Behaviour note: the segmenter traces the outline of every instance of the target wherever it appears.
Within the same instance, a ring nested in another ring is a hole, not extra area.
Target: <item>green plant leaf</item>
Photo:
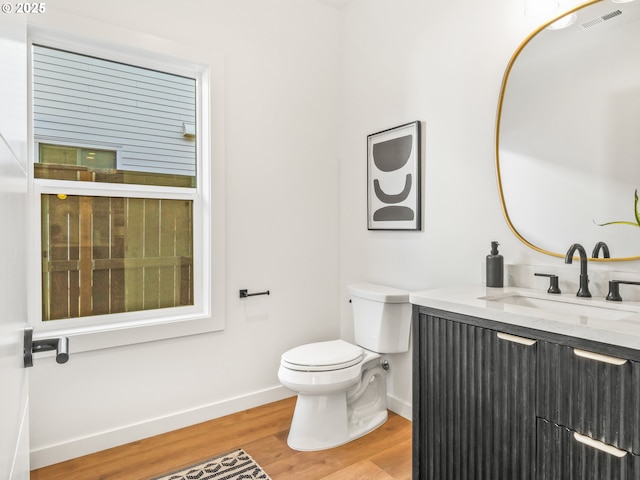
[[[601,224],[594,221],[595,224],[599,226],[616,225],[628,225],[638,227],[640,227],[640,218],[639,201],[638,190],[636,189],[634,193],[634,215],[636,222],[624,221],[615,221],[603,223]]]
[[[607,222],[601,224],[597,223],[595,224],[599,226],[616,225],[628,225],[638,227],[640,227],[640,224],[628,221],[613,221],[611,222]]]

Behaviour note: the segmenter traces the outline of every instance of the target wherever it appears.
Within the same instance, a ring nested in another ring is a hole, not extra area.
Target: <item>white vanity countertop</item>
[[[640,302],[627,301],[619,302],[612,302],[599,298],[579,298],[573,293],[549,294],[545,291],[516,287],[493,288],[477,285],[475,286],[453,287],[414,292],[410,294],[410,302],[414,304],[514,325],[566,335],[633,349],[640,350]],[[513,304],[504,302],[505,297],[509,300],[522,300],[522,303],[538,303],[537,307]],[[545,305],[552,306],[548,310]]]

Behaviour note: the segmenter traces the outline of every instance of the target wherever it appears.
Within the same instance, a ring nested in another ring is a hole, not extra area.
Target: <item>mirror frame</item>
[[[550,251],[532,244],[520,234],[511,221],[505,201],[504,196],[500,166],[500,156],[499,152],[501,119],[504,100],[508,79],[515,62],[523,50],[535,36],[557,20],[561,18],[591,5],[603,2],[608,0],[591,0],[569,10],[541,25],[525,38],[525,39],[518,47],[512,56],[507,66],[503,77],[500,91],[496,118],[495,141],[495,163],[497,180],[499,195],[502,211],[508,226],[514,235],[523,243],[530,248],[538,252],[555,257],[561,258],[565,258],[565,254]],[[640,254],[639,256],[606,258],[589,258],[590,261],[603,262],[612,262],[640,260]]]

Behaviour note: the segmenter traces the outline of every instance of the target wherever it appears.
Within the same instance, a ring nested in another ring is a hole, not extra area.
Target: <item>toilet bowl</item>
[[[389,287],[370,284],[358,284],[348,286],[354,308],[356,345],[342,340],[336,340],[312,343],[296,347],[282,354],[278,377],[283,385],[298,394],[296,405],[287,442],[292,449],[304,451],[323,450],[344,444],[370,432],[384,423],[388,416],[387,408],[386,371],[381,365],[382,354],[408,351],[408,345],[411,311],[407,292]]]
[[[283,354],[278,376],[284,386],[298,393],[296,405],[288,439],[289,446],[294,449],[304,451],[320,450],[339,446],[363,435],[383,424],[387,418],[386,385],[385,372],[380,365],[380,355],[350,344],[342,340],[335,340],[304,345]],[[343,352],[344,361],[336,362],[333,354],[337,349]],[[299,364],[306,351],[310,356],[309,365]],[[297,363],[290,362],[292,357],[296,357]]]

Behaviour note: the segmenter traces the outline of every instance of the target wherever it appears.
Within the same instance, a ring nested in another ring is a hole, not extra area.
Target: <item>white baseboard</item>
[[[92,453],[146,438],[210,420],[293,396],[295,394],[281,385],[251,393],[239,397],[231,398],[183,411],[106,431],[56,444],[43,447],[30,452],[31,469],[36,469]]]
[[[391,395],[387,395],[387,403],[388,409],[410,421],[412,421],[412,405],[397,398]]]

